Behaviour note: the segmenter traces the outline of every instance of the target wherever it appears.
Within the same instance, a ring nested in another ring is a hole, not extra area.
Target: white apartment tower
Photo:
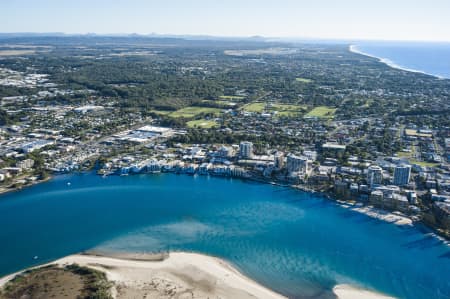
[[[253,143],[246,141],[244,141],[240,143],[239,150],[239,155],[241,158],[250,159],[253,157]]]
[[[382,168],[376,165],[373,165],[369,166],[367,174],[367,180],[369,184],[372,188],[373,185],[379,185],[382,183],[383,179]]]
[[[409,165],[400,165],[395,168],[394,173],[393,184],[399,186],[403,186],[408,184],[410,179],[411,170],[411,166]]]

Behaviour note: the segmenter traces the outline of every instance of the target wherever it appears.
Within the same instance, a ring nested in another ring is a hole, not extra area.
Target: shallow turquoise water
[[[47,183],[0,197],[0,274],[7,274],[34,264],[46,262],[66,255],[94,248],[104,251],[148,251],[187,250],[219,256],[231,262],[246,274],[273,289],[294,298],[327,296],[335,284],[350,283],[374,289],[402,298],[450,298],[450,248],[415,227],[397,227],[345,209],[315,195],[285,188],[227,179],[170,175],[115,177],[102,178],[91,174],[58,177]]]

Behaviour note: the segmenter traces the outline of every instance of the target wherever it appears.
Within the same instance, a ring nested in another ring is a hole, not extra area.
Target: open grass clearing
[[[299,115],[305,111],[306,107],[305,106],[290,104],[269,104],[266,108],[267,110],[271,112],[275,112],[276,110],[277,114],[275,114],[279,117],[294,117]]]
[[[268,113],[276,113],[277,116],[282,117],[280,116],[289,117],[293,117],[297,116],[305,111],[307,107],[293,104],[273,103],[269,103],[255,102],[243,106],[241,109],[248,112],[261,113],[265,112]]]
[[[221,113],[222,109],[206,107],[189,106],[191,107],[186,107],[178,110],[169,114],[167,114],[171,117],[176,118],[180,117],[187,118],[192,118],[200,114],[205,113],[211,113],[217,115]]]
[[[208,129],[219,126],[217,125],[219,124],[216,121],[212,120],[199,119],[201,120],[195,120],[187,122],[187,126],[190,128],[199,128]]]
[[[242,107],[242,110],[249,112],[252,112],[261,113],[264,111],[266,104],[267,103],[255,102],[253,103],[247,104]]]
[[[312,83],[313,81],[313,80],[305,78],[304,78],[299,77],[295,79],[296,82],[305,83],[305,84]]]
[[[175,111],[169,110],[150,110],[150,112],[160,115],[168,115],[173,112]]]
[[[337,108],[333,108],[325,106],[318,106],[313,109],[306,114],[305,117],[309,117],[324,118],[332,119],[334,116],[336,109]]]
[[[17,56],[26,55],[35,54],[36,52],[36,50],[0,50],[0,56]]]
[[[235,96],[225,95],[223,96],[218,97],[222,100],[235,101],[240,101],[246,98],[243,96]]]
[[[439,163],[428,162],[424,161],[410,160],[409,160],[411,164],[416,164],[423,167],[435,167],[439,165]]]
[[[214,105],[219,105],[217,106],[221,107],[231,108],[237,105],[235,102],[223,100],[215,100],[217,101],[211,100],[203,100],[202,103]]]

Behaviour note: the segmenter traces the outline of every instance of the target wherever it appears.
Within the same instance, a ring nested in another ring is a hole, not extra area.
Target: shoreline
[[[333,194],[319,190],[315,190],[304,185],[293,185],[280,182],[266,180],[254,177],[245,177],[243,178],[234,178],[246,182],[253,182],[281,187],[308,193],[315,194],[343,208],[348,209],[354,212],[366,215],[368,217],[390,224],[401,226],[407,225],[412,226],[419,224],[425,225],[431,231],[431,235],[446,245],[450,247],[450,240],[445,235],[441,235],[439,232],[419,221],[415,221],[406,215],[398,211],[390,211],[377,208],[367,204],[343,201],[333,197]],[[0,191],[0,197],[7,193],[18,192],[25,188],[32,187],[35,185],[49,181],[59,174],[49,176],[49,177],[44,180],[34,182],[20,188],[15,188],[2,193]],[[212,176],[211,177],[232,179],[232,177]],[[142,173],[136,175],[148,175],[154,173]],[[161,172],[157,174],[175,174],[168,172],[169,173]],[[72,174],[74,173],[66,173],[63,175]],[[93,174],[98,175],[97,173],[91,172]],[[91,171],[87,171],[88,174]]]
[[[39,184],[44,183],[51,180],[54,176],[52,175],[50,175],[44,179],[33,181],[25,185],[23,185],[19,187],[12,187],[14,188],[4,187],[0,188],[0,196],[6,194],[14,192],[17,192],[27,188],[32,187]]]
[[[357,48],[357,45],[351,44],[348,49],[351,53],[359,54],[365,56],[376,59],[380,62],[392,68],[408,72],[416,73],[433,77],[440,80],[450,80],[450,79],[442,76],[429,73],[428,73],[424,71],[413,69],[406,67],[404,67],[387,58],[385,58],[373,55],[362,51]]]
[[[111,291],[113,298],[125,299],[152,295],[157,296],[169,295],[182,297],[187,294],[186,298],[197,297],[205,298],[210,297],[245,299],[255,298],[282,299],[286,297],[271,290],[241,273],[238,269],[223,259],[202,254],[185,252],[175,252],[155,254],[121,254],[103,255],[99,253],[91,253],[87,252],[68,256],[46,264],[30,268],[35,269],[46,265],[55,264],[61,267],[75,263],[81,266],[85,266],[105,273],[109,281],[114,282]],[[357,298],[380,299],[394,298],[374,291],[347,284],[338,284],[333,287],[333,294],[340,299],[353,299]],[[17,275],[27,270],[23,270],[13,274],[0,278],[0,288]]]

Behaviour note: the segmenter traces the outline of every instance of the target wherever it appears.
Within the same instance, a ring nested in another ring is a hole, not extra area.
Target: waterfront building
[[[20,161],[16,163],[16,167],[23,169],[28,169],[32,168],[34,164],[34,160],[32,159],[27,159]]]
[[[305,173],[309,171],[309,166],[310,162],[307,157],[297,156],[290,154],[287,157],[287,169],[289,173]]]
[[[347,181],[335,181],[334,186],[335,191],[335,195],[339,198],[347,198],[348,194],[349,194],[348,183]]]
[[[407,196],[410,203],[414,205],[415,204],[417,204],[417,196],[416,192],[411,191],[407,193]]]
[[[358,198],[359,192],[359,187],[357,183],[351,183],[350,185],[349,192],[350,190],[350,195],[351,199],[356,200]]]
[[[253,143],[246,141],[244,141],[240,143],[239,150],[239,156],[242,158],[247,159],[251,159],[253,156]]]
[[[369,166],[367,174],[367,180],[369,184],[372,188],[373,185],[379,185],[382,183],[383,179],[382,168],[376,165],[373,165]]]
[[[276,152],[274,155],[274,165],[275,169],[279,170],[283,168],[284,166],[284,154],[281,152]]]
[[[376,205],[380,205],[382,204],[384,199],[384,195],[382,191],[378,190],[374,190],[376,191],[372,191],[370,195],[370,203]]]
[[[221,146],[219,150],[218,151],[218,156],[224,158],[228,158],[232,156],[233,154],[233,149],[225,146]]]
[[[399,193],[400,193],[401,190],[400,189],[398,186],[390,185],[384,186],[386,185],[380,185],[382,186],[377,186],[373,188],[373,190],[377,190],[382,192],[383,193],[385,197],[390,196],[392,196],[392,194]]]
[[[400,165],[395,168],[394,173],[393,184],[399,186],[407,185],[409,183],[411,171],[411,166],[409,165]]]
[[[230,167],[230,175],[234,177],[246,177],[248,176],[246,170],[242,168],[233,166],[234,167]]]
[[[437,220],[444,228],[449,229],[450,229],[450,202],[434,202],[432,206],[432,209],[435,216]]]
[[[203,175],[207,175],[209,174],[209,170],[211,169],[213,165],[209,163],[202,163],[198,168],[198,174]]]
[[[395,207],[399,210],[403,212],[407,212],[409,207],[409,202],[406,196],[398,194],[393,194],[393,198],[395,205]]]
[[[154,160],[151,160],[146,166],[147,173],[148,172],[153,173],[160,172],[161,170],[161,165],[158,161]]]

